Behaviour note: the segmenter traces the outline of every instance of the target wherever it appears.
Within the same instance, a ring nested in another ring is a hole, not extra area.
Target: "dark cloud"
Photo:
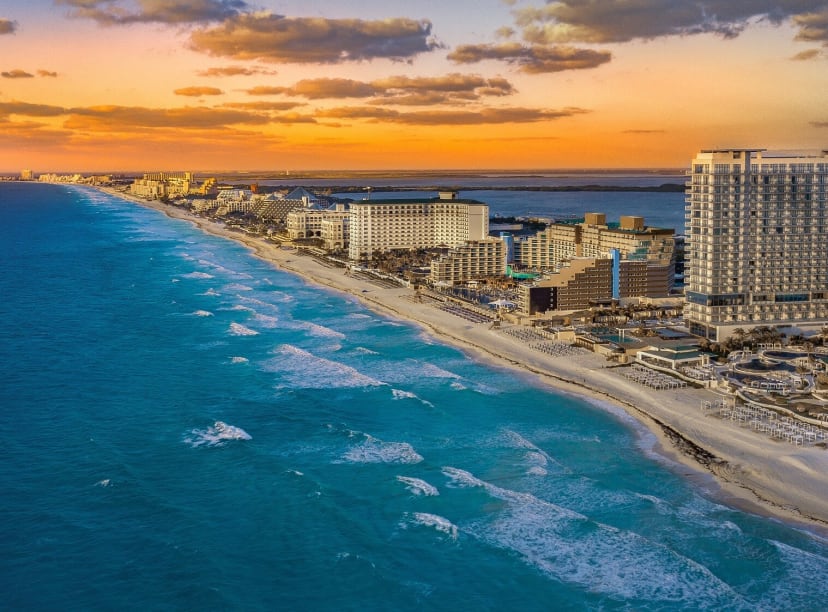
[[[221,21],[233,17],[249,7],[243,0],[117,0],[55,0],[56,4],[70,7],[71,17],[91,19],[102,25],[109,26],[143,23],[183,24]]]
[[[371,84],[349,79],[327,78],[318,78],[298,81],[294,86],[284,89],[283,94],[304,97],[310,99],[341,98],[363,98],[375,95],[377,91]]]
[[[810,122],[810,125],[815,128],[828,128],[828,121],[812,121],[814,122]]]
[[[174,94],[182,96],[196,97],[209,96],[223,95],[224,93],[221,89],[207,86],[193,86],[176,89],[174,90]]]
[[[362,119],[374,122],[384,122],[426,126],[474,125],[521,123],[532,123],[556,120],[589,112],[579,108],[567,108],[559,110],[538,109],[517,107],[485,108],[473,111],[460,111],[444,110],[410,112],[406,113],[386,108],[362,107],[341,107],[318,111],[317,116],[336,119]]]
[[[264,112],[269,111],[285,111],[294,109],[306,105],[305,103],[289,102],[263,102],[239,102],[222,104],[222,107],[254,111],[260,111]]]
[[[274,75],[276,71],[271,71],[258,68],[250,68],[239,66],[228,66],[224,67],[215,67],[204,70],[197,73],[198,76],[207,77],[220,77],[243,76],[249,76],[261,74]]]
[[[690,0],[678,2],[674,0],[617,0],[610,2],[575,0],[556,0],[539,7],[529,7],[515,10],[517,24],[522,27],[525,40],[538,44],[577,42],[601,43],[624,42],[636,39],[650,39],[664,36],[712,33],[728,38],[738,36],[749,23],[760,20],[778,24],[795,16],[820,15],[827,9],[824,2],[809,0]],[[819,36],[821,19],[816,18],[814,24],[798,23],[801,35],[812,41],[811,36]],[[825,41],[823,29],[820,40]],[[822,13],[814,13],[815,6]]]
[[[0,76],[4,78],[14,79],[23,78],[34,78],[34,74],[25,71],[20,69],[12,69],[14,70],[0,72]]]
[[[793,17],[793,23],[799,27],[799,32],[796,37],[797,40],[811,42],[820,42],[824,45],[828,46],[828,6],[824,6],[818,11],[801,14]]]
[[[37,75],[41,77],[46,77],[53,78],[58,76],[58,73],[53,71],[48,71],[46,70],[40,69],[38,70],[37,71]]]
[[[12,34],[16,31],[18,26],[17,22],[4,18],[0,18],[0,35]]]
[[[245,90],[248,95],[255,96],[259,96],[280,95],[285,93],[289,88],[278,86],[258,86]]]
[[[170,128],[193,129],[218,128],[238,124],[262,125],[269,122],[269,118],[265,115],[233,109],[190,107],[165,109],[108,105],[69,109],[70,116],[66,122],[65,127],[75,129],[85,129],[97,131],[108,129],[115,130],[130,130],[138,128]]]
[[[401,18],[378,20],[307,18],[289,18],[279,15],[254,13],[238,15],[213,28],[204,28],[191,33],[190,44],[192,49],[214,56],[227,57],[244,60],[256,59],[276,63],[315,63],[324,64],[383,58],[395,60],[407,60],[421,53],[431,51],[439,46],[431,37],[431,22]]]
[[[522,72],[531,73],[546,73],[593,68],[611,61],[611,52],[557,45],[552,46],[536,45],[527,46],[516,43],[464,45],[459,46],[446,57],[456,63],[474,63],[486,60],[500,60],[519,67]]]
[[[57,106],[13,101],[14,102],[0,102],[0,116],[15,115],[34,117],[54,117],[66,114],[68,112],[65,108]]]
[[[488,79],[478,75],[468,75],[453,73],[448,75],[436,77],[419,77],[397,76],[374,80],[371,84],[378,89],[386,92],[409,92],[436,91],[450,93],[465,92],[474,93],[483,90],[489,91],[491,95],[508,95],[515,92],[509,80],[499,77]]]
[[[662,129],[630,129],[628,130],[624,130],[623,133],[628,134],[646,135],[657,134],[662,134],[666,131]]]
[[[424,105],[445,103],[454,104],[476,100],[486,96],[504,96],[513,94],[515,90],[509,81],[501,77],[487,78],[477,75],[465,75],[456,73],[438,77],[420,77],[394,76],[367,82],[348,79],[324,78],[302,80],[290,87],[276,86],[261,86],[247,90],[248,95],[278,95],[299,96],[311,99],[373,98],[372,104]]]
[[[822,51],[818,49],[809,49],[796,54],[789,59],[796,61],[807,61],[817,59],[822,55]]]

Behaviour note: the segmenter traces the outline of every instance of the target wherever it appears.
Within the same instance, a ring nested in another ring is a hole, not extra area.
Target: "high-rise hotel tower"
[[[693,333],[717,341],[727,338],[737,328],[748,330],[759,325],[778,326],[794,325],[803,328],[818,328],[828,322],[828,151],[804,152],[769,152],[763,149],[717,149],[700,151],[692,162],[687,185],[686,226],[686,268],[687,274],[685,318]]]

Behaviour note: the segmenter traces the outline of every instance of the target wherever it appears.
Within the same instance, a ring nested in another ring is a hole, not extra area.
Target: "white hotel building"
[[[828,322],[828,151],[804,152],[769,152],[762,149],[715,149],[698,152],[688,173],[686,205],[686,268],[687,274],[685,318],[692,332],[716,341],[724,340],[738,328],[746,330],[761,325],[818,329]]]
[[[441,247],[455,247],[472,240],[483,240],[487,238],[489,221],[488,205],[472,200],[459,199],[457,192],[441,192],[438,198],[415,199],[364,200],[351,203],[349,219],[350,225],[349,257],[353,260],[371,259],[374,253],[399,249],[404,250]]]

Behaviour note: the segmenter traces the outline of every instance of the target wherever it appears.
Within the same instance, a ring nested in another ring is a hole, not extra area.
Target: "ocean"
[[[3,610],[816,610],[828,599],[828,541],[798,527],[730,508],[686,475],[687,470],[655,455],[653,437],[619,410],[549,391],[513,371],[481,365],[412,325],[373,313],[351,298],[316,287],[267,264],[236,243],[204,234],[189,224],[90,189],[34,184],[0,183],[0,432],[0,588]]]

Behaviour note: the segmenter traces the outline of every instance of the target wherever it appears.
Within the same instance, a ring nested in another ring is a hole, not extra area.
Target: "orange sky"
[[[545,3],[541,0],[310,1],[160,0],[32,0],[0,5],[0,173],[90,171],[383,169],[641,167],[685,167],[698,149],[707,147],[828,148],[828,2],[793,0],[778,1],[566,0]]]

